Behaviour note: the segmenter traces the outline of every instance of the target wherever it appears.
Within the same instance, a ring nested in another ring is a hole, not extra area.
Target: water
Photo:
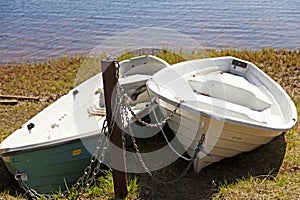
[[[1,24],[0,35],[0,62],[4,63],[27,60],[31,61],[51,57],[61,56],[66,54],[83,53],[89,52],[98,44],[113,35],[127,30],[145,27],[156,27],[167,28],[187,35],[203,46],[211,48],[256,49],[267,47],[295,49],[300,48],[300,0],[251,0],[247,1],[235,0],[220,0],[216,1],[206,0],[199,1],[191,0],[153,0],[149,1],[143,0],[68,0],[0,0],[0,20]],[[176,35],[170,34],[170,38],[176,41]]]

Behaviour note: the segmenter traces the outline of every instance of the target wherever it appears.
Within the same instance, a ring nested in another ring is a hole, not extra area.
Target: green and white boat
[[[0,145],[0,155],[8,169],[14,176],[18,177],[22,184],[29,188],[34,190],[39,193],[51,193],[59,190],[64,191],[67,187],[71,187],[82,175],[85,168],[90,162],[91,155],[95,150],[105,117],[105,112],[103,90],[102,73],[99,73],[73,89],[36,115],[4,140]],[[145,115],[149,112],[149,97],[146,90],[146,83],[153,74],[165,67],[169,67],[168,63],[161,59],[150,55],[144,55],[120,62],[120,83],[129,95],[128,102],[136,113],[140,113],[140,116]],[[152,131],[151,128],[140,131],[135,129],[141,128],[136,123],[132,123],[133,127],[141,138],[143,134],[147,135],[146,130]],[[109,163],[108,158],[103,163]]]

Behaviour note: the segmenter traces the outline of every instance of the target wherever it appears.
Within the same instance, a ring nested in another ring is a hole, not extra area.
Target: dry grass
[[[166,185],[159,184],[145,174],[137,175],[138,179],[139,193],[135,198],[146,199],[269,199],[300,199],[300,128],[299,121],[292,130],[276,138],[270,143],[255,150],[214,164],[202,170],[199,174],[195,174],[192,169],[180,180],[176,184]],[[6,137],[30,118],[74,87],[77,72],[84,61],[84,57],[80,56],[66,57],[55,60],[51,60],[39,63],[24,63],[17,66],[0,66],[0,94],[39,96],[44,101],[38,102],[23,101],[14,106],[0,105],[0,131],[2,139]],[[253,62],[282,86],[296,103],[299,117],[300,109],[300,51],[263,49],[259,51],[210,50],[206,52],[212,57],[230,55]],[[20,190],[14,180],[0,162],[0,189],[1,193],[0,199],[19,199]],[[167,168],[157,171],[154,175],[164,180],[176,179],[188,164],[182,160],[178,160]],[[182,62],[183,58],[165,51],[158,55],[171,63]],[[190,57],[201,57],[202,55],[194,54]],[[160,137],[156,137],[155,142],[160,141]]]

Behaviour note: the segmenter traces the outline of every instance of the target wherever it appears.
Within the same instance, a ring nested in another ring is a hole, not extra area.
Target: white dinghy
[[[195,158],[194,163],[195,171],[199,172],[204,167],[214,162],[248,151],[252,150],[263,144],[267,143],[277,136],[293,127],[297,120],[297,115],[294,103],[284,90],[273,80],[253,64],[233,57],[220,57],[218,58],[211,58],[188,61],[176,64],[170,68],[166,68],[158,72],[148,81],[147,86],[153,96],[155,96],[157,103],[169,112],[173,110],[179,103],[179,108],[173,118],[168,121],[168,125],[174,132],[177,138],[190,156]]]
[[[90,162],[90,157],[94,152],[99,139],[100,133],[106,114],[105,110],[103,90],[102,73],[99,73],[76,87],[39,113],[27,122],[20,128],[6,138],[0,145],[0,155],[8,169],[18,180],[21,186],[28,192],[35,190],[39,193],[51,193],[59,190],[63,191],[68,187],[70,188],[83,173],[83,171]],[[170,67],[168,63],[157,57],[149,55],[144,55],[120,62],[119,81],[129,96],[128,103],[134,111],[142,116],[148,114],[149,97],[146,90],[146,83],[152,74],[166,67]],[[143,128],[139,135],[146,134],[148,129]],[[133,122],[133,128],[137,129],[140,127]],[[105,146],[106,141],[103,141],[101,147]],[[105,152],[100,149],[99,155]]]

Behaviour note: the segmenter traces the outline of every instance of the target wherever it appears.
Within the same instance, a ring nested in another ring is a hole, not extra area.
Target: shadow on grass
[[[251,176],[255,177],[260,176],[264,177],[268,175],[276,175],[279,171],[281,165],[285,154],[286,144],[284,134],[277,137],[269,143],[258,148],[250,152],[244,153],[237,156],[220,161],[205,168],[197,174],[193,171],[193,167],[190,168],[186,175],[173,184],[162,184],[157,182],[146,174],[142,174],[138,175],[139,193],[140,199],[211,199],[215,193],[219,193],[219,187],[224,184],[236,183],[239,179],[247,179]],[[0,164],[0,192],[14,196],[16,196],[23,193],[14,177],[8,171],[1,159]],[[154,176],[162,181],[168,181],[176,179],[186,169],[188,162],[180,159],[167,167],[158,171],[153,173]],[[162,144],[163,138],[158,138]],[[157,138],[152,142],[156,142]]]
[[[225,159],[221,161],[208,166],[198,173],[198,174],[194,172],[193,167],[191,167],[185,176],[173,184],[161,184],[145,174],[139,176],[139,191],[141,199],[211,199],[215,193],[218,193],[220,185],[235,183],[241,179],[247,179],[251,176],[256,177],[265,177],[269,175],[276,176],[284,159],[286,144],[284,134],[282,134],[274,139],[269,143],[258,148],[250,152],[243,153],[234,157]],[[168,167],[160,170],[154,173],[154,176],[162,180],[169,181],[178,177],[184,170],[188,164],[186,161],[180,159]]]
[[[18,182],[15,179],[13,175],[8,171],[3,162],[1,158],[0,161],[0,193],[4,194],[8,194],[11,195],[16,196],[21,193],[22,193],[21,188],[20,190]],[[0,198],[1,200],[1,195]]]

